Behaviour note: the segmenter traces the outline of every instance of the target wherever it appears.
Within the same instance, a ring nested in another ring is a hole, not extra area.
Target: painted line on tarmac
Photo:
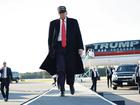
[[[116,104],[102,96],[95,92],[96,95],[105,101],[113,105],[118,105]],[[92,91],[92,90],[91,89],[91,91]]]
[[[99,97],[103,100],[113,105],[118,105],[116,104],[102,96],[95,92],[91,90],[89,90],[93,92]],[[84,85],[78,84],[82,86]],[[88,88],[84,86],[84,87],[88,89]]]
[[[49,92],[53,90],[55,88],[51,88],[51,89],[43,93],[42,94],[30,99],[30,100],[27,101],[21,104],[22,105],[27,105],[38,99]],[[116,104],[111,101],[107,99],[95,92],[94,92],[96,95],[105,101],[113,105],[118,105]],[[88,89],[88,88],[84,86],[84,87]],[[79,85],[83,86],[80,84],[79,84]],[[92,89],[91,91],[93,92]]]
[[[25,102],[19,105],[27,105],[34,101],[38,99],[49,92],[53,90],[53,88],[50,89],[43,93],[32,98]]]

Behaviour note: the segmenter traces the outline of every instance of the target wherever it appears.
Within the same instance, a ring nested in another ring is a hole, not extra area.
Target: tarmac
[[[80,83],[75,83],[75,94],[73,95],[71,95],[69,89],[68,85],[66,85],[65,94],[65,96],[63,97],[60,96],[60,91],[56,88],[58,87],[55,87],[51,89],[50,90],[45,92],[40,95],[21,104],[22,105],[118,105],[106,99],[100,95],[93,91],[87,88],[82,85],[78,84]]]

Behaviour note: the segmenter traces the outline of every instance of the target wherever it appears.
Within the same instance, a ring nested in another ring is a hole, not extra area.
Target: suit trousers
[[[6,82],[2,82],[1,85],[1,91],[3,98],[4,98],[8,99],[9,93],[9,84],[11,83],[7,82],[5,81],[7,80],[3,80]]]
[[[111,88],[112,86],[112,74],[111,76],[107,76],[107,85],[109,89],[109,84]]]
[[[95,76],[92,80],[92,84],[91,89],[96,92],[97,80],[97,78]]]
[[[56,66],[58,78],[58,81],[57,81],[59,88],[60,86],[60,91],[65,91],[65,80],[66,80],[68,85],[73,85],[74,83],[74,73],[70,73],[70,72],[66,70],[66,64],[67,66],[66,57],[66,49],[61,47],[61,42],[58,42],[56,49]]]

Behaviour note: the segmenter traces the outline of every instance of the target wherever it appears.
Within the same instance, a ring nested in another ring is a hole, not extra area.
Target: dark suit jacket
[[[98,80],[96,79],[100,78],[98,71],[96,71],[96,76],[95,78],[94,73],[95,72],[91,71],[91,76],[92,80],[96,80],[94,79]]]
[[[68,73],[80,74],[84,72],[83,65],[81,58],[78,52],[78,49],[84,49],[83,47],[83,43],[80,30],[78,23],[76,19],[68,18],[67,19],[67,23],[66,27],[67,33],[66,31],[67,35],[66,34],[67,39],[66,54],[66,69]],[[55,54],[55,50],[60,29],[60,19],[57,19],[50,22],[49,34],[48,43],[49,49],[49,53],[44,61],[40,67],[40,69],[46,70],[52,75],[56,74]]]
[[[7,78],[5,79],[2,78],[4,73],[4,69],[3,68],[0,70],[1,76],[1,82],[4,83],[2,82],[6,83],[10,83],[12,79],[12,73],[11,68],[7,67]]]
[[[140,73],[140,68],[138,67],[140,67],[139,65],[136,70],[136,82],[139,83],[140,83],[140,74],[139,71]]]
[[[112,68],[106,68],[106,75],[108,76],[112,76],[113,73],[113,69]],[[110,71],[108,70],[110,69]],[[111,75],[110,73],[111,71]]]

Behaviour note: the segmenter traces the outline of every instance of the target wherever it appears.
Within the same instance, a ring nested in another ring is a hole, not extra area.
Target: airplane
[[[140,40],[130,40],[126,41],[119,41],[111,42],[95,43],[89,44],[85,46],[86,48],[85,56],[83,57],[83,61],[84,67],[99,66],[112,66],[124,64],[138,64],[139,61],[140,63]]]

